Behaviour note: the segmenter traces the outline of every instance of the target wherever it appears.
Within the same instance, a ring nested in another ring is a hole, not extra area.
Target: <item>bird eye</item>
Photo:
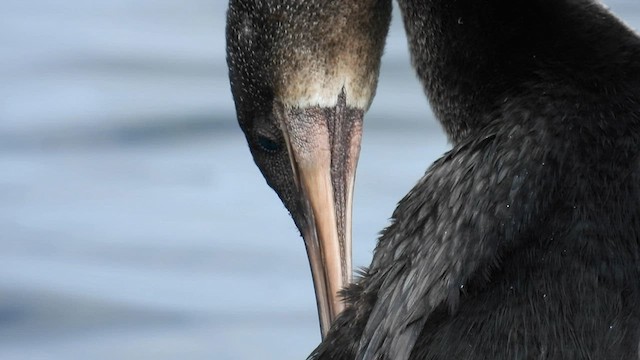
[[[281,145],[275,140],[267,136],[263,135],[257,135],[256,141],[262,150],[269,153],[274,153],[280,150],[281,149]]]

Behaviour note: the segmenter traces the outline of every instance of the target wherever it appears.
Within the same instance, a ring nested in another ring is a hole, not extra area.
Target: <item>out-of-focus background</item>
[[[237,124],[227,78],[224,48],[225,1],[181,0],[121,0],[101,1],[2,0],[0,11],[0,359],[304,359],[320,340],[312,286],[303,244],[282,205],[255,168]],[[366,122],[354,207],[354,265],[367,266],[377,237],[398,201],[447,146],[410,67],[402,25],[396,8],[377,95]],[[606,3],[632,27],[640,27],[640,1],[610,0]]]

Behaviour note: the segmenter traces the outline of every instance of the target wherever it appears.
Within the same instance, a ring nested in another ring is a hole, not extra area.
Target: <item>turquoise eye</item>
[[[279,151],[281,147],[279,143],[268,137],[262,135],[258,135],[256,140],[261,149],[266,152],[273,153]]]

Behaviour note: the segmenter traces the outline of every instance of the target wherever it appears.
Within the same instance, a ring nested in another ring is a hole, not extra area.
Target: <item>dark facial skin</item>
[[[304,239],[313,275],[322,332],[326,334],[332,321],[344,307],[338,293],[351,279],[351,208],[355,173],[359,152],[363,117],[374,95],[382,51],[390,19],[390,0],[339,1],[335,0],[230,0],[227,22],[227,59],[232,90],[239,124],[245,135],[254,160],[268,183],[276,192],[289,212]]]

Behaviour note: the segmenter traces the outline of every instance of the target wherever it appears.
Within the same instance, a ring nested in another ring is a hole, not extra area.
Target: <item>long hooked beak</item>
[[[357,162],[359,157],[362,129],[363,111],[346,107],[343,95],[335,107],[289,108],[281,105],[280,112],[281,126],[287,145],[295,179],[301,196],[299,206],[304,216],[301,228],[312,273],[321,328],[323,339],[328,332],[332,322],[345,307],[338,292],[350,282],[352,273],[351,220],[353,192]]]

